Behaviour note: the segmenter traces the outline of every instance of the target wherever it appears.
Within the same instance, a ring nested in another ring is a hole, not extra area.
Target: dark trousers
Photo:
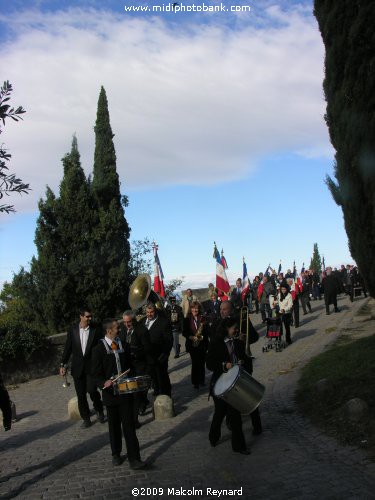
[[[167,395],[171,397],[171,385],[168,372],[168,361],[161,363],[157,361],[155,363],[149,366],[148,370],[153,382],[154,390],[156,395]]]
[[[258,315],[259,311],[259,302],[256,298],[254,301],[255,305],[255,311]]]
[[[232,450],[238,452],[246,449],[246,444],[242,428],[242,420],[240,412],[229,405],[222,399],[215,396],[213,396],[215,410],[209,433],[209,438],[210,442],[216,444],[221,436],[221,425],[226,415],[231,428],[232,436]]]
[[[293,301],[293,315],[294,325],[295,327],[299,327],[299,301],[297,297],[296,300]]]
[[[291,317],[291,313],[286,313],[282,315],[282,324],[284,325],[285,329],[285,338],[287,342],[291,340],[291,333],[290,329]]]
[[[262,318],[262,321],[265,321],[267,317],[271,317],[271,309],[269,303],[261,303],[260,306],[260,310]]]
[[[4,427],[10,427],[12,418],[11,404],[8,392],[5,388],[5,387],[0,386],[0,408],[3,414],[3,423]]]
[[[310,302],[310,298],[309,294],[303,294],[301,297],[301,302],[304,314],[307,314],[307,307],[310,313],[312,310]]]
[[[180,354],[180,350],[179,337],[180,332],[178,331],[173,331],[173,346],[176,357],[177,356]]]
[[[317,285],[313,285],[312,292],[312,293],[314,300],[321,299],[321,294],[319,285],[315,284]]]
[[[192,347],[190,351],[190,355],[192,363],[191,372],[191,381],[194,386],[199,385],[203,385],[205,382],[205,362],[206,354],[204,349]]]
[[[120,455],[122,450],[122,431],[124,436],[129,461],[140,460],[140,456],[139,443],[136,434],[134,423],[133,414],[134,410],[133,405],[133,394],[126,395],[121,395],[121,404],[114,406],[107,406],[107,414],[110,442],[112,455]]]
[[[337,297],[336,295],[334,296],[325,297],[325,302],[326,312],[329,313],[329,305],[332,304],[333,304],[335,312],[337,309]]]
[[[88,392],[93,403],[94,409],[98,412],[103,412],[103,407],[99,391],[97,389],[89,377],[84,375],[79,378],[74,378],[74,384],[78,400],[78,408],[82,419],[86,420],[90,418],[90,411],[87,399],[87,394]]]

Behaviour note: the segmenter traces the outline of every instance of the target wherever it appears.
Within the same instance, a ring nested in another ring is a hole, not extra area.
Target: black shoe
[[[145,468],[147,465],[147,463],[140,460],[131,460],[129,464],[131,469],[135,470],[139,470]]]
[[[4,425],[4,430],[7,431],[11,430],[11,422],[7,423],[2,424]]]
[[[333,311],[336,313],[340,312],[340,310],[341,309],[337,308]]]
[[[90,419],[84,419],[82,424],[81,427],[82,428],[87,428],[91,427],[92,423]]]
[[[249,450],[245,449],[237,452],[244,455],[250,455],[251,453]]]
[[[262,434],[262,429],[261,427],[257,427],[253,429],[252,433],[254,436]]]
[[[179,358],[179,354],[177,354],[174,356],[174,360],[175,359]]]
[[[218,443],[218,441],[216,441],[210,440],[211,447],[216,447]]]
[[[289,345],[292,344],[292,340],[290,339],[286,339],[286,343]]]
[[[330,312],[328,311],[327,310],[326,315],[330,315]]]
[[[103,412],[101,411],[102,412],[98,412],[100,411],[96,412],[97,416],[97,420],[101,423],[104,424],[105,422],[105,417]]]
[[[139,421],[136,421],[135,424],[135,429],[139,429],[142,425]]]
[[[197,384],[195,384],[193,385],[194,389],[199,389],[199,385]]]
[[[112,458],[112,465],[115,466],[120,466],[123,462],[123,460],[120,455],[113,455]]]

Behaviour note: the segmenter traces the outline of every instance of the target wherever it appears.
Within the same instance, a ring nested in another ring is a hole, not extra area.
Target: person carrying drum
[[[92,359],[92,374],[97,384],[102,390],[103,403],[106,405],[109,431],[110,442],[112,453],[112,464],[116,466],[122,463],[121,453],[122,447],[122,437],[121,426],[124,435],[130,468],[137,470],[145,467],[146,463],[140,460],[140,454],[139,443],[136,434],[134,419],[134,396],[132,393],[126,394],[116,394],[114,379],[121,373],[125,372],[130,369],[129,377],[131,374],[131,357],[129,344],[123,344],[118,336],[119,332],[119,326],[116,319],[110,318],[104,321],[103,326],[105,336],[93,350]]]
[[[206,365],[209,370],[213,372],[210,385],[210,395],[212,395],[214,400],[215,409],[209,433],[209,439],[212,447],[216,446],[221,436],[221,424],[227,415],[232,434],[232,451],[247,455],[251,452],[247,449],[242,427],[242,418],[240,412],[227,403],[223,399],[216,397],[213,393],[213,389],[216,382],[223,373],[227,372],[230,368],[236,364],[241,364],[246,371],[250,374],[252,373],[252,362],[251,358],[245,355],[245,346],[244,342],[235,337],[238,331],[238,327],[236,319],[232,317],[228,317],[222,320],[220,329],[215,337],[209,345],[206,361]],[[258,418],[258,427],[254,429],[254,434],[260,434],[261,430],[261,424],[258,410],[251,415]]]
[[[146,374],[147,370],[147,366],[144,352],[137,330],[137,323],[135,313],[131,310],[126,310],[123,314],[123,320],[119,327],[120,331],[119,336],[123,344],[126,343],[129,345],[132,365],[137,376]],[[138,415],[142,415],[144,414],[149,403],[147,396],[147,391],[139,392],[134,394],[134,420],[136,429],[141,428],[141,423],[139,422]]]

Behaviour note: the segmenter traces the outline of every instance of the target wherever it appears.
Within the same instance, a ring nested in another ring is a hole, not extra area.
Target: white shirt
[[[80,339],[83,356],[85,354],[89,333],[89,326],[85,327],[87,328],[82,328],[80,325],[79,329],[80,335]]]
[[[151,320],[147,319],[146,320],[145,325],[148,330],[149,330],[156,320],[157,318],[156,316],[155,318]]]

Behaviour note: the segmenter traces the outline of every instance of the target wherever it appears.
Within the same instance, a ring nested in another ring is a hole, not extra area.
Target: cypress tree
[[[58,199],[48,187],[45,200],[40,201],[39,206],[40,214],[38,219],[35,240],[38,256],[32,260],[31,273],[34,279],[41,311],[38,323],[44,323],[50,332],[63,331],[77,316],[77,311],[80,304],[86,303],[92,291],[86,277],[95,266],[89,256],[91,231],[95,222],[94,218],[93,203],[89,182],[86,178],[80,163],[80,158],[76,137],[73,137],[71,151],[62,159],[64,171]]]
[[[36,313],[36,323],[47,332],[54,332],[54,328],[60,324],[60,314],[64,315],[64,305],[61,292],[61,281],[65,279],[64,254],[58,222],[58,201],[51,189],[47,186],[45,199],[40,199],[39,204],[39,216],[37,220],[37,226],[34,240],[37,250],[38,256],[32,258],[31,265],[31,273],[35,287],[35,291],[39,307]]]
[[[317,243],[315,243],[314,246],[313,251],[313,255],[311,259],[310,265],[310,269],[319,274],[321,273],[322,267],[322,263]]]
[[[327,103],[326,119],[332,144],[336,150],[335,161],[335,181],[328,177],[326,181],[336,203],[342,207],[351,254],[357,263],[371,295],[375,297],[375,275],[373,271],[375,264],[375,83],[374,57],[375,37],[374,25],[375,19],[375,2],[371,0],[315,0],[315,13],[326,50],[324,90]]]
[[[98,319],[103,319],[103,317],[116,314],[123,310],[127,303],[129,280],[128,266],[130,257],[130,248],[128,239],[130,232],[124,213],[124,198],[121,197],[119,180],[116,168],[116,157],[106,95],[104,88],[102,86],[98,101],[97,117],[95,127],[95,150],[92,189],[97,211],[97,224],[94,229],[92,243],[90,252],[93,260],[97,263],[96,271],[92,277],[95,292],[90,297],[93,310]]]

